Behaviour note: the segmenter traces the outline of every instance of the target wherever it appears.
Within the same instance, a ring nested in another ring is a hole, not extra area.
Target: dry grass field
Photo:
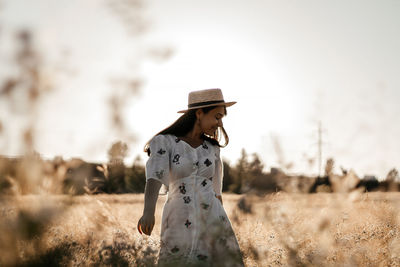
[[[400,266],[400,193],[363,193],[354,192],[347,194],[296,194],[278,193],[262,196],[224,194],[224,205],[233,225],[245,259],[246,266]],[[156,261],[160,229],[160,217],[165,196],[160,196],[156,213],[156,225],[151,237],[138,234],[136,224],[143,210],[143,195],[127,195],[59,196],[34,196],[4,197],[0,198],[0,266],[40,266],[49,265],[88,266],[152,266]]]

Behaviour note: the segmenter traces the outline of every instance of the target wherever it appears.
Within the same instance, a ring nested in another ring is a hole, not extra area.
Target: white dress
[[[243,263],[238,243],[229,220],[223,207],[216,196],[221,195],[223,168],[219,153],[221,149],[207,141],[195,149],[184,141],[173,135],[157,135],[150,141],[150,157],[146,164],[146,179],[154,179],[159,181],[167,187],[168,195],[163,209],[161,229],[161,240],[159,258],[159,265],[168,265],[180,263],[186,266],[190,265],[221,266],[243,266]]]

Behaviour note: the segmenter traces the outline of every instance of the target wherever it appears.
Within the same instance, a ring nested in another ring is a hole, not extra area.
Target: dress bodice
[[[213,185],[212,187],[217,195],[221,195],[222,171],[222,164],[219,153],[219,147],[212,145],[209,141],[204,141],[203,144],[195,148],[184,141],[173,135],[157,135],[150,141],[150,157],[146,164],[146,178],[158,180],[166,186],[171,192],[175,192],[182,182],[193,185],[204,182]]]

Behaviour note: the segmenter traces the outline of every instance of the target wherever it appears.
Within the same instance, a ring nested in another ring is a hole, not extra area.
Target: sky
[[[80,157],[90,161],[107,161],[107,149],[118,139],[129,144],[128,165],[138,154],[144,162],[147,156],[142,152],[143,145],[156,133],[169,125],[179,117],[178,110],[185,109],[189,91],[210,88],[221,88],[226,101],[238,101],[236,105],[229,108],[223,123],[230,137],[230,144],[222,150],[222,157],[234,165],[244,148],[248,154],[258,153],[266,168],[279,167],[281,162],[294,164],[287,172],[314,175],[318,173],[318,165],[308,161],[318,155],[318,121],[322,127],[322,159],[335,158],[337,173],[341,168],[352,169],[360,176],[369,175],[385,176],[391,168],[400,168],[400,104],[400,34],[400,0],[351,0],[343,1],[312,0],[188,1],[180,0],[158,1],[131,1],[142,4],[133,9],[117,7],[123,0],[109,1],[0,0],[0,79],[14,74],[12,55],[16,47],[14,39],[16,30],[27,29],[32,31],[35,46],[43,59],[43,75],[54,90],[45,91],[33,113],[19,91],[15,92],[10,99],[0,99],[0,120],[3,126],[0,148],[0,154],[15,155],[22,153],[21,131],[33,117],[35,122],[35,149],[47,158],[61,155],[65,158]],[[126,130],[122,133],[111,123],[109,101],[111,95],[120,96],[123,101],[120,107]],[[131,96],[124,96],[124,81],[135,79],[142,81],[139,91]],[[145,31],[138,33],[131,30],[138,25],[145,25]],[[167,53],[164,58],[154,54]]]

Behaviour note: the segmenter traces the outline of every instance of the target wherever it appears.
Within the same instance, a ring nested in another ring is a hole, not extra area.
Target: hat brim
[[[190,110],[195,109],[203,108],[213,106],[222,106],[229,107],[237,103],[236,101],[231,101],[233,102],[228,102],[220,103],[210,104],[189,108],[185,110],[178,111],[178,113],[184,113]]]

